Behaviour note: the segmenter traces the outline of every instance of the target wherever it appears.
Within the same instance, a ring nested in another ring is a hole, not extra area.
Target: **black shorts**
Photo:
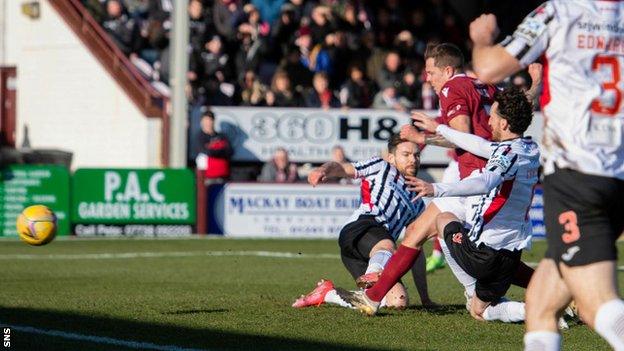
[[[347,269],[355,279],[364,274],[367,268],[371,250],[380,240],[388,239],[394,242],[394,240],[390,235],[385,227],[377,222],[373,216],[362,215],[355,221],[344,226],[341,231],[339,237],[339,244],[343,263]]]
[[[603,261],[617,260],[617,252],[615,243],[624,228],[624,181],[613,178],[590,175],[567,169],[559,169],[544,178],[544,217],[548,246],[546,257],[570,266],[580,266]]]
[[[451,222],[444,228],[444,239],[452,256],[464,271],[476,279],[475,293],[479,299],[485,302],[496,302],[505,295],[511,284],[513,278],[521,259],[521,250],[508,251],[504,249],[496,250],[483,244],[477,245],[467,237],[468,230],[459,222]]]

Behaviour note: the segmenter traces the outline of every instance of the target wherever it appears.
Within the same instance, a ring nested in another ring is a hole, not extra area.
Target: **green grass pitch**
[[[58,240],[45,247],[31,247],[20,242],[7,240],[0,241],[0,326],[18,326],[10,334],[11,350],[127,350],[160,345],[162,350],[204,349],[209,350],[520,350],[522,346],[523,324],[484,323],[473,320],[465,310],[462,290],[447,268],[429,276],[431,297],[444,307],[431,311],[422,309],[410,276],[405,279],[409,289],[411,307],[404,311],[384,311],[378,316],[370,318],[350,310],[327,306],[297,310],[289,306],[297,296],[310,290],[320,277],[332,278],[338,286],[353,288],[354,284],[338,257],[337,243],[331,240],[233,240],[206,238],[166,240]],[[564,333],[564,350],[607,350],[609,346],[592,331],[580,324],[574,324]],[[294,253],[296,257],[243,256],[242,251],[263,251]],[[532,252],[525,253],[524,261],[537,262],[545,249],[544,242],[537,242]],[[523,291],[513,287],[508,296],[514,299],[522,299]],[[147,344],[116,344],[101,340],[118,340]],[[58,333],[53,335],[29,331],[28,327]],[[77,340],[66,335],[81,335]]]

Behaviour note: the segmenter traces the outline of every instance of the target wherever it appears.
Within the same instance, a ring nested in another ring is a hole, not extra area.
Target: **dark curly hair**
[[[498,103],[498,109],[497,113],[509,123],[511,132],[520,135],[524,133],[531,123],[533,116],[532,104],[528,100],[524,92],[513,86],[497,92],[494,96],[494,101]]]

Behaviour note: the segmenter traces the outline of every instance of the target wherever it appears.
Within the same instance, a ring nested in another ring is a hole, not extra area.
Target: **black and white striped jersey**
[[[410,201],[415,197],[416,193],[408,191],[405,179],[396,168],[380,157],[374,157],[367,160],[353,163],[352,164],[356,171],[355,178],[361,179],[361,203],[344,225],[354,222],[362,215],[372,215],[378,223],[382,224],[396,241],[403,229],[423,212],[425,206],[421,198],[414,202]]]
[[[538,173],[540,153],[538,145],[529,138],[519,138],[508,141],[490,143],[492,153],[484,169],[499,176],[502,181],[499,185],[491,190],[488,194],[468,197],[465,202],[467,226],[470,227],[469,238],[477,244],[483,243],[495,249],[519,250],[528,246],[532,236],[532,228],[529,216],[529,211],[538,177]]]
[[[554,173],[555,167],[572,169],[583,173],[624,179],[624,2],[614,1],[551,0],[544,3],[527,16],[514,33],[500,44],[525,67],[540,58],[544,66],[543,89],[540,101],[545,118],[544,136],[542,145],[544,153],[544,174]]]

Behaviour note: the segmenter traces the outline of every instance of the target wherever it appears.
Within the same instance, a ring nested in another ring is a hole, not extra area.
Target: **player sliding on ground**
[[[531,227],[528,216],[539,164],[539,151],[537,145],[529,138],[522,137],[532,120],[532,108],[522,91],[512,88],[495,94],[489,122],[492,132],[492,142],[471,134],[459,132],[426,117],[416,118],[418,127],[437,132],[439,136],[459,147],[481,157],[490,157],[479,174],[456,183],[442,183],[430,184],[418,179],[408,178],[409,189],[419,192],[419,196],[468,196],[465,200],[465,225],[452,212],[443,212],[435,218],[437,231],[447,246],[451,257],[459,266],[464,273],[476,278],[475,293],[471,300],[470,312],[473,317],[480,320],[520,321],[524,319],[524,305],[518,302],[506,301],[503,297],[510,285],[520,263],[521,251],[531,243]],[[386,283],[382,277],[372,289],[347,293],[340,296],[346,301],[369,315],[376,314],[379,304],[376,294],[382,294]],[[410,261],[395,255],[390,261],[385,272],[394,269],[399,275],[404,269],[403,264]],[[418,250],[403,246],[400,248],[413,254]]]
[[[469,132],[485,139],[491,138],[491,130],[488,124],[488,111],[493,102],[492,97],[497,89],[493,86],[484,84],[462,73],[464,62],[462,52],[452,44],[429,45],[425,54],[427,78],[440,98],[441,112],[440,120],[451,128],[464,132]],[[425,210],[406,231],[405,237],[395,253],[394,263],[389,266],[379,278],[381,285],[373,288],[370,292],[374,301],[380,301],[389,289],[400,279],[419,257],[422,246],[428,238],[437,236],[437,229],[435,225],[436,216],[442,212],[451,212],[461,219],[465,218],[465,206],[461,197],[434,198]],[[463,179],[479,172],[485,165],[487,160],[464,150],[457,149],[458,158],[459,178]],[[465,289],[468,304],[474,292],[475,278],[463,271],[450,255],[450,253],[442,239],[441,245],[446,257],[448,265]],[[402,128],[401,135],[404,139],[419,143],[450,147],[456,147],[438,135],[428,135],[418,132],[414,126],[409,125]],[[520,263],[511,283],[526,288],[534,269]],[[535,91],[539,79],[537,74],[531,92]]]
[[[417,193],[407,190],[406,177],[412,177],[417,174],[420,164],[420,149],[416,144],[402,139],[396,134],[389,139],[387,161],[379,157],[374,157],[366,161],[351,163],[328,162],[311,172],[307,181],[314,186],[333,178],[356,178],[361,180],[361,206],[356,209],[340,232],[339,243],[342,261],[347,269],[356,280],[357,285],[363,288],[369,287],[370,281],[375,281],[394,252],[396,241],[404,228],[413,224],[425,207],[421,199],[414,200]],[[296,300],[292,307],[317,306],[326,302],[351,307],[335,293],[332,281],[322,280],[312,292]],[[407,292],[402,283],[397,281],[388,291],[380,305],[395,308],[405,308],[408,304]],[[412,268],[414,278],[423,306],[434,306],[428,295],[423,256]]]

